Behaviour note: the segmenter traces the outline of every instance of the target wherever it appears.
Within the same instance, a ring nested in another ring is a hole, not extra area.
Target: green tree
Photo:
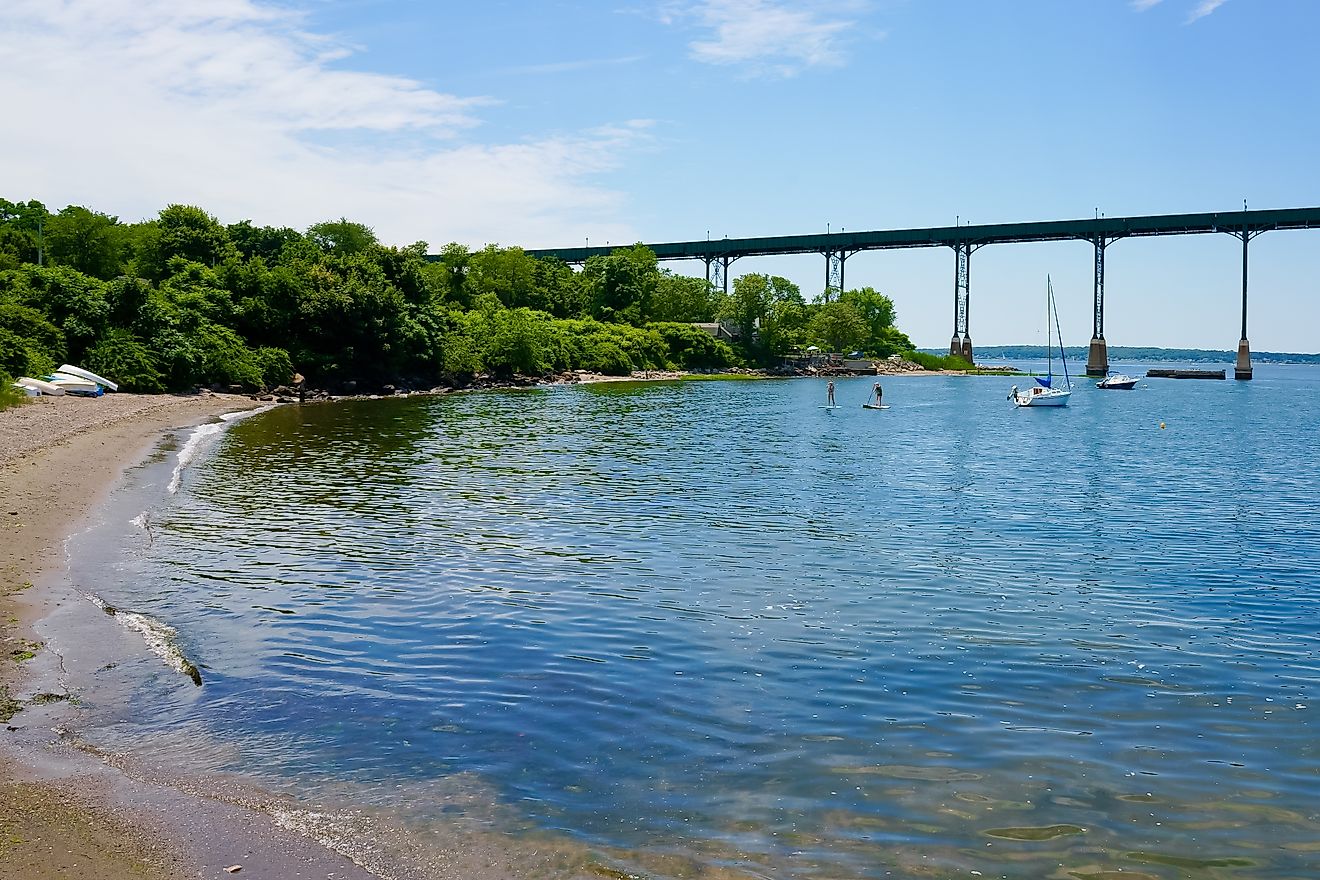
[[[255,226],[248,220],[229,225],[226,229],[228,236],[244,260],[259,258],[271,265],[278,261],[285,247],[302,241],[303,236],[295,230],[287,227],[278,228],[266,226],[260,227]]]
[[[103,280],[111,279],[121,272],[124,238],[117,218],[95,212],[80,206],[68,206],[47,221],[45,231],[46,245],[52,261]]]
[[[714,289],[705,279],[678,275],[666,270],[661,270],[651,304],[651,319],[658,322],[714,322],[718,303]]]
[[[836,301],[819,305],[811,322],[810,329],[811,335],[831,351],[842,352],[848,351],[865,342],[868,334],[867,324],[854,306],[845,302]]]
[[[371,227],[342,218],[338,220],[321,222],[308,228],[307,237],[325,252],[342,256],[362,253],[378,243],[377,239]]]
[[[34,200],[26,202],[12,202],[0,197],[0,270],[17,268],[25,263],[45,262],[41,258],[43,247],[42,236],[44,224],[49,218],[49,213],[42,202]]]
[[[783,277],[751,273],[734,279],[733,290],[728,300],[722,304],[718,317],[722,320],[733,320],[738,326],[743,340],[750,340],[758,327],[766,318],[773,303],[804,303],[799,287]]]
[[[153,226],[144,228],[136,232],[141,250],[138,258],[149,277],[160,280],[170,273],[170,262],[176,258],[210,267],[216,266],[237,252],[229,238],[227,230],[217,219],[198,207],[174,204],[161,211]]]
[[[587,260],[582,273],[592,315],[600,320],[637,325],[645,323],[650,313],[651,304],[660,276],[656,255],[642,244],[629,248],[618,248],[608,255],[591,257]]]
[[[844,291],[837,300],[852,305],[867,324],[870,339],[879,339],[885,330],[893,326],[896,318],[895,308],[891,299],[870,287]]]
[[[805,347],[808,343],[810,336],[809,327],[814,308],[799,301],[783,300],[770,304],[768,313],[762,324],[760,337],[767,353],[773,357],[780,357],[794,349]]]

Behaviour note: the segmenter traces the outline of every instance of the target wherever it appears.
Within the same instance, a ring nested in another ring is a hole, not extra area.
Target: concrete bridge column
[[[1250,355],[1250,349],[1247,333],[1247,299],[1248,277],[1248,246],[1251,235],[1249,228],[1245,224],[1240,237],[1243,245],[1242,258],[1242,299],[1241,322],[1241,335],[1238,346],[1234,375],[1236,380],[1252,380],[1253,372]]]
[[[1086,372],[1087,376],[1105,376],[1108,372],[1107,344],[1104,338],[1103,325],[1104,315],[1103,310],[1104,288],[1104,256],[1108,241],[1104,236],[1097,236],[1093,241],[1095,248],[1095,261],[1093,313],[1093,335],[1090,342]]]

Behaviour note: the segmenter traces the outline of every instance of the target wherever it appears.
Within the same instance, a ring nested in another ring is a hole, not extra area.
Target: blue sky
[[[1069,0],[1001,2],[918,0],[618,0],[614,2],[404,2],[400,0],[64,0],[8,0],[0,9],[0,96],[7,120],[0,142],[0,196],[80,204],[136,221],[175,201],[201,205],[224,220],[302,227],[341,215],[368,224],[387,243],[560,246],[922,226],[1186,212],[1320,205],[1314,53],[1320,6],[1310,0]],[[1108,250],[1106,335],[1111,344],[1234,347],[1238,333],[1241,245],[1226,235],[1120,241]],[[1069,344],[1090,338],[1091,246],[1080,243],[987,246],[972,257],[972,338],[977,345],[1043,341],[1043,279],[1052,274]],[[1264,234],[1251,245],[1251,340],[1255,349],[1320,351],[1319,231]],[[901,324],[921,346],[946,346],[952,329],[952,251],[864,252],[847,262],[848,286],[872,285],[895,299]],[[781,273],[816,295],[825,276],[823,257],[740,260],[734,271]],[[670,267],[700,275],[700,263]]]

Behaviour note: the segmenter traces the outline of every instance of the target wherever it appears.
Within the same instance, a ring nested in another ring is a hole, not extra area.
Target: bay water
[[[862,409],[874,378],[836,380],[840,409],[826,410],[824,380],[627,382],[280,407],[172,440],[134,471],[72,553],[72,582],[121,614],[92,613],[103,636],[75,670],[79,735],[94,747],[191,780],[241,780],[318,816],[369,816],[384,833],[370,858],[383,876],[441,876],[435,852],[480,839],[507,855],[506,872],[535,876],[866,878],[890,877],[1289,878],[1320,875],[1320,492],[1320,368],[1260,365],[1252,382],[1145,380],[1132,392],[1101,391],[1081,381],[1066,410],[1013,409],[1005,397],[1017,378],[882,376],[887,412]],[[196,665],[200,686],[167,663],[171,650]]]

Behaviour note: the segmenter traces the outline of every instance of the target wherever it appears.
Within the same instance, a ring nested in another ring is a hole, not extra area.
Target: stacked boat
[[[52,374],[43,378],[20,377],[13,384],[30,396],[39,396],[43,395],[58,396],[70,395],[92,397],[100,397],[105,390],[118,391],[117,384],[103,377],[74,365],[63,364]]]

